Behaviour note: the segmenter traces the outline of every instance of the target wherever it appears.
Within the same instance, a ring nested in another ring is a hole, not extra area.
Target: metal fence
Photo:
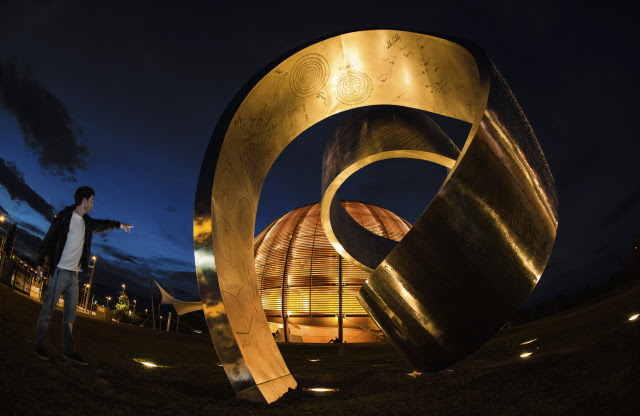
[[[35,269],[14,254],[9,255],[5,253],[0,252],[0,283],[7,285],[15,290],[30,296],[36,295],[40,299],[40,292],[42,288],[42,283],[37,274]],[[34,291],[38,293],[31,293]]]
[[[5,285],[32,298],[42,302],[47,289],[48,273],[46,269],[43,277],[39,276],[36,270],[31,267],[30,265],[14,254],[9,255],[5,253],[0,252],[0,283]],[[111,320],[111,311],[106,308],[101,308],[97,305],[93,305],[85,310],[81,302],[78,302],[78,311],[82,313],[97,316],[103,319]],[[79,287],[81,297],[85,296],[86,288]],[[62,297],[57,300],[57,305],[62,306],[64,301]]]

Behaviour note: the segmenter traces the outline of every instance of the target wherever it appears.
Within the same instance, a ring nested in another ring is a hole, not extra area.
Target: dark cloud
[[[190,268],[195,270],[195,264],[193,258],[187,259],[186,260],[171,258],[157,258],[152,259],[153,263],[162,265],[162,271],[168,270],[172,270]]]
[[[41,242],[41,240],[38,236],[33,234],[32,232],[40,234],[40,231],[22,223],[16,230],[16,239],[13,248],[14,252],[20,257],[24,259],[28,259],[35,262],[37,257],[37,252]]]
[[[36,237],[38,236],[44,237],[44,233],[42,230],[35,226],[31,224],[27,223],[20,223],[19,226],[20,227],[24,229],[34,236],[39,239],[40,237]],[[37,244],[39,245],[39,241]]]
[[[103,253],[123,262],[137,265],[142,263],[145,260],[137,256],[130,255],[122,252],[116,248],[108,245],[99,244],[100,248]]]
[[[4,186],[9,194],[12,200],[16,200],[20,202],[24,201],[34,210],[42,215],[49,221],[53,220],[54,212],[54,208],[49,204],[29,186],[25,182],[22,173],[14,163],[6,161],[0,157],[0,185]]]
[[[138,264],[140,259],[138,257],[134,256],[121,254],[117,253],[112,253],[113,257],[124,262],[126,262],[134,264]]]
[[[198,292],[197,279],[195,271],[156,271],[154,274],[159,284],[171,295],[183,301],[193,301],[198,300]]]
[[[17,121],[23,134],[25,144],[38,158],[39,165],[50,174],[59,176],[68,181],[75,182],[74,173],[78,170],[86,170],[86,160],[89,155],[88,149],[78,143],[78,137],[81,133],[79,129],[75,124],[64,104],[41,82],[36,80],[30,68],[26,65],[19,67],[11,60],[0,61],[0,103]]]
[[[164,281],[167,282],[172,282],[173,284],[192,283],[196,282],[197,280],[195,271],[175,271],[173,272],[168,272],[166,277]]]
[[[171,295],[178,299],[187,302],[201,301],[200,300],[199,296],[197,296],[197,292],[194,297],[194,293],[191,291],[187,291],[180,288],[173,288],[170,292]]]

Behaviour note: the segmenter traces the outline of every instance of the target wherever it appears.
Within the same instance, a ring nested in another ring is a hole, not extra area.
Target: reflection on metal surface
[[[339,35],[302,47],[266,67],[240,91],[224,111],[214,131],[201,168],[194,206],[194,247],[199,287],[205,315],[216,350],[238,398],[270,403],[296,385],[274,341],[261,305],[254,267],[252,234],[261,188],[270,167],[289,142],[315,123],[345,110],[363,106],[390,105],[420,109],[471,123],[471,131],[460,156],[428,151],[435,156],[431,160],[452,168],[440,191],[410,232],[395,246],[387,244],[374,257],[351,256],[374,272],[359,294],[364,306],[415,369],[433,369],[455,362],[486,341],[519,306],[537,282],[548,260],[557,227],[557,203],[554,184],[533,132],[497,69],[480,49],[469,43],[423,34],[389,30],[372,30]],[[411,155],[414,149],[388,149],[390,158]],[[377,266],[371,258],[383,261]]]
[[[438,126],[427,116],[414,110],[398,107],[372,107],[360,111],[339,126],[326,146],[323,163],[322,204],[321,213],[323,226],[330,242],[341,255],[370,274],[387,256],[398,242],[368,231],[353,219],[335,196],[338,189],[352,174],[364,167],[377,161],[393,158],[411,158],[434,162],[451,169],[454,165],[460,151]]]

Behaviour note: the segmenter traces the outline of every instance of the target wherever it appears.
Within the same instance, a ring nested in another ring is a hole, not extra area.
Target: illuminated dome
[[[295,209],[271,223],[255,239],[254,248],[256,271],[263,307],[274,333],[278,330],[276,339],[284,341],[284,326],[287,325],[288,341],[301,342],[326,342],[339,336],[339,327],[343,328],[343,340],[349,342],[373,342],[380,340],[381,332],[356,299],[357,292],[368,277],[367,273],[346,261],[332,247],[325,234],[320,219],[320,202]],[[342,201],[343,206],[356,221],[375,234],[398,241],[407,233],[412,224],[382,207],[353,201]]]

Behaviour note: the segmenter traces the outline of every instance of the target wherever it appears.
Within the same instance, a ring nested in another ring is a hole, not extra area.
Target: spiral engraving
[[[365,73],[359,72],[349,72],[342,75],[339,79],[336,88],[336,93],[338,100],[347,105],[353,105],[361,103],[369,97],[372,91],[372,83],[369,77]]]
[[[316,54],[309,54],[299,59],[294,66],[290,75],[290,86],[292,93],[299,97],[306,97],[311,96],[319,92],[325,85],[329,77],[330,70],[327,61],[323,56]]]

